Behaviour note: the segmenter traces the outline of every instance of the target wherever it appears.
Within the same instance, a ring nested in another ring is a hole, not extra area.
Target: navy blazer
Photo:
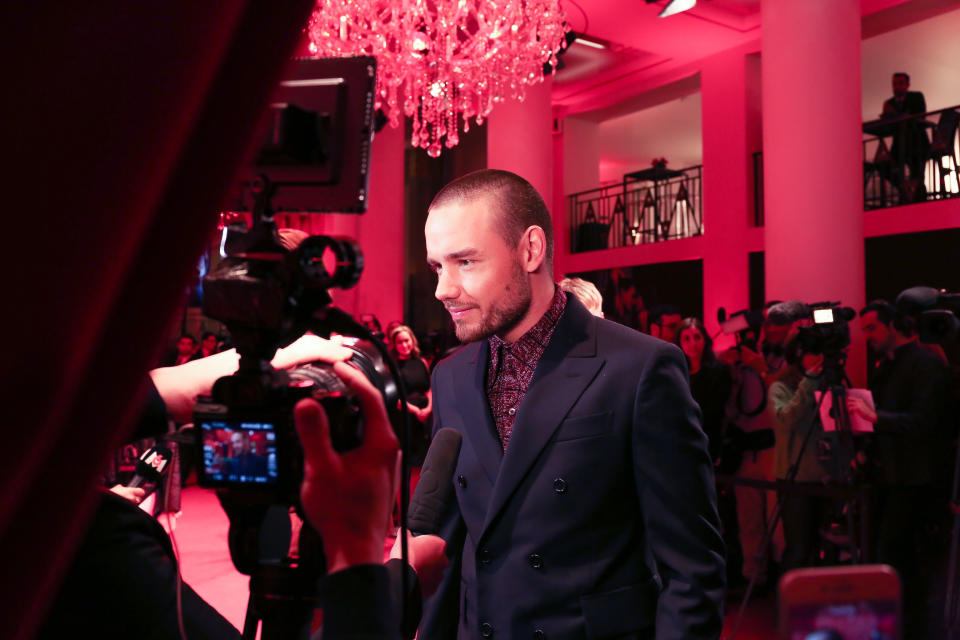
[[[484,389],[489,344],[484,340],[467,346],[438,365],[433,377],[435,428],[450,427],[464,435],[454,479],[457,502],[449,504],[443,532],[452,561],[439,591],[426,605],[420,636],[423,640],[479,638],[589,639],[614,638],[717,638],[721,632],[725,569],[712,468],[697,406],[690,394],[685,358],[677,347],[588,313],[572,295],[542,357],[516,417],[508,450],[503,454]]]

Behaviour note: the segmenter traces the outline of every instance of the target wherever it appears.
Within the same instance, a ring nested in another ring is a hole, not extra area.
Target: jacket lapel
[[[457,390],[455,404],[462,420],[462,427],[470,439],[472,445],[491,484],[495,484],[503,452],[490,411],[485,391],[485,379],[489,342],[483,340],[470,347],[473,351],[473,356],[466,367],[455,367],[453,389]]]
[[[518,410],[509,445],[500,465],[483,528],[483,536],[521,482],[567,414],[603,365],[604,360],[596,356],[596,337],[588,328],[593,316],[572,296],[568,296],[567,306],[549,343],[535,370],[529,389]],[[481,381],[481,397],[485,398]]]

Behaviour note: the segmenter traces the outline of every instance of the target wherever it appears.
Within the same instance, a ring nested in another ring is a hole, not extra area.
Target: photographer
[[[323,539],[329,574],[323,581],[325,620],[323,638],[399,638],[399,623],[396,607],[389,602],[388,571],[382,566],[384,530],[392,506],[399,452],[379,394],[361,373],[344,363],[352,351],[330,341],[309,335],[278,352],[272,362],[278,368],[318,360],[336,363],[333,370],[358,397],[368,426],[362,446],[341,455],[332,450],[326,416],[315,400],[303,400],[295,407],[295,422],[303,445],[305,460],[301,497],[304,513]],[[103,493],[91,527],[39,636],[57,638],[83,633],[101,638],[239,638],[239,632],[187,585],[181,583],[171,541],[157,521],[137,508],[133,502],[108,491]],[[151,371],[152,386],[136,435],[155,435],[166,428],[166,412],[188,418],[198,395],[208,393],[214,380],[235,370],[238,356],[231,351],[176,367]],[[442,542],[430,536],[417,537],[411,560],[428,567],[444,562]]]
[[[770,388],[768,408],[773,418],[776,435],[775,450],[776,476],[780,481],[788,477],[791,466],[797,465],[795,484],[822,484],[828,476],[828,471],[817,458],[816,440],[824,434],[816,413],[816,402],[814,392],[818,386],[818,380],[823,371],[824,356],[802,353],[797,338],[792,338],[787,344],[785,351],[785,365]],[[818,496],[788,493],[783,503],[782,516],[785,544],[783,560],[784,571],[815,564],[819,545],[819,527],[830,506],[829,500]],[[804,444],[811,429],[809,440]]]

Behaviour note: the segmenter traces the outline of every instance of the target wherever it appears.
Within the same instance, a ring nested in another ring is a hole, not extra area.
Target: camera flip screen
[[[201,421],[203,440],[203,471],[207,480],[216,483],[271,487],[278,483],[277,459],[277,436],[274,424],[267,422],[243,421],[223,421]]]
[[[834,316],[833,309],[827,308],[813,309],[813,316],[815,324],[828,324],[834,322]]]

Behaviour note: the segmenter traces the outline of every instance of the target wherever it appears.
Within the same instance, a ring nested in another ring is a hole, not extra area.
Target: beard
[[[511,280],[504,288],[504,293],[501,298],[492,302],[488,308],[479,307],[480,319],[475,322],[455,322],[456,337],[464,344],[488,338],[495,334],[505,335],[522,320],[529,310],[532,299],[532,288],[526,273],[518,261],[516,261],[511,276]]]

